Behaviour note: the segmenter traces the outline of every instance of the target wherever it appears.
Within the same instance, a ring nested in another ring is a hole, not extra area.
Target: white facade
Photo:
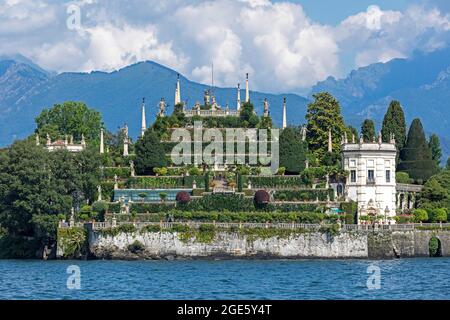
[[[48,151],[52,152],[58,150],[67,150],[67,151],[75,153],[83,151],[86,147],[86,141],[85,143],[84,135],[82,135],[82,140],[80,144],[77,144],[73,142],[73,138],[74,137],[70,136],[70,142],[67,138],[67,135],[65,140],[57,140],[53,142],[51,140],[49,136],[50,135],[47,135],[47,139],[45,147]],[[40,136],[36,135],[36,144],[39,145],[39,137]]]
[[[53,151],[60,150],[67,150],[67,151],[75,153],[83,151],[85,149],[85,145],[81,144],[75,144],[65,143],[64,141],[58,140],[48,145],[46,145],[46,149],[51,152]]]
[[[345,170],[349,172],[345,188],[345,192],[346,200],[352,200],[358,203],[358,217],[369,214],[383,216],[385,222],[394,222],[393,218],[396,214],[396,183],[395,179],[396,157],[396,150],[395,143],[383,143],[379,142],[367,143],[344,143],[342,146],[342,162]]]

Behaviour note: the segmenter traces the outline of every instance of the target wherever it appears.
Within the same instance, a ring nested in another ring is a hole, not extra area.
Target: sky
[[[386,62],[394,58],[408,58],[416,51],[430,52],[447,46],[450,40],[450,1],[446,0],[254,0],[79,0],[75,1],[55,0],[0,0],[0,55],[22,54],[45,69],[59,72],[70,71],[89,72],[94,70],[113,71],[140,61],[151,60],[177,70],[189,79],[204,83],[211,83],[211,66],[214,65],[214,83],[219,86],[234,86],[245,81],[245,73],[250,73],[251,89],[276,93],[288,92],[303,93],[316,83],[330,77],[343,78],[353,69],[379,62]]]

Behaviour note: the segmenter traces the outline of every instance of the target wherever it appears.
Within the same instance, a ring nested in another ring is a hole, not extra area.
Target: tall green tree
[[[308,105],[306,116],[307,124],[307,139],[310,151],[322,162],[324,156],[327,152],[328,148],[328,133],[331,128],[332,136],[333,153],[339,154],[340,150],[342,136],[346,130],[343,118],[341,114],[341,108],[338,101],[330,94],[325,92],[312,95],[315,101]]]
[[[45,246],[54,247],[56,239],[56,226],[60,215],[68,216],[72,207],[88,202],[92,202],[99,179],[98,167],[100,163],[99,159],[95,160],[95,157],[99,157],[98,152],[84,160],[82,158],[87,156],[84,151],[80,153],[74,154],[64,150],[49,152],[41,146],[36,146],[32,137],[25,140],[16,142],[5,151],[0,153],[0,223],[7,231],[7,238],[13,240],[14,246],[10,247],[10,257],[34,257],[36,250]]]
[[[398,167],[398,171],[407,172],[411,178],[418,182],[425,181],[437,172],[438,167],[432,157],[431,151],[426,140],[423,128],[420,119],[414,119],[409,129],[407,141],[405,146],[401,151],[400,158],[400,162]]]
[[[395,100],[391,101],[383,120],[381,132],[382,132],[382,138],[384,142],[390,142],[390,135],[394,133],[396,144],[397,150],[400,151],[404,147],[406,140],[406,124],[404,112],[399,101]]]
[[[440,141],[438,136],[434,134],[432,134],[429,139],[428,144],[429,147],[431,151],[432,159],[436,162],[437,166],[441,166],[440,165],[442,154],[442,149],[441,151]]]
[[[81,139],[82,133],[88,141],[99,140],[100,130],[102,126],[102,121],[100,113],[98,111],[91,109],[85,104],[81,102],[74,102],[71,101],[60,104],[55,104],[52,108],[43,110],[35,120],[37,125],[37,132],[40,134],[41,138],[45,138],[48,133],[52,139],[57,139],[62,138],[66,135],[72,135],[78,141]]]
[[[376,139],[375,125],[373,120],[367,119],[363,122],[361,129],[361,133],[363,137],[364,142],[371,142],[375,139]]]
[[[260,121],[260,119],[256,114],[254,111],[254,107],[252,103],[251,102],[247,102],[241,105],[240,116],[242,126],[244,127],[248,127],[253,128],[257,127]]]
[[[165,151],[164,147],[159,138],[157,133],[153,130],[150,129],[145,132],[144,137],[141,137],[137,142],[135,146],[135,155],[136,153],[135,164],[136,172],[139,174],[152,175],[154,174],[153,169],[156,167],[165,167],[167,164],[167,160],[165,155]]]
[[[280,166],[285,168],[287,174],[297,174],[303,171],[305,168],[306,155],[304,143],[301,138],[301,135],[299,130],[292,127],[288,127],[282,130],[280,137],[279,145],[280,159]]]

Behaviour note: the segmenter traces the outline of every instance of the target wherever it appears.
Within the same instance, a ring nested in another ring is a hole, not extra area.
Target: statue
[[[124,196],[122,196],[119,198],[120,208],[120,213],[122,214],[126,214],[127,212],[127,207],[125,203],[125,199]]]
[[[135,177],[135,172],[134,161],[132,160],[130,160],[130,167],[131,177]]]
[[[205,90],[204,95],[204,104],[205,106],[209,106],[210,102],[210,95],[209,90]]]
[[[210,108],[214,111],[216,110],[218,106],[216,102],[215,96],[212,96],[212,108]]]
[[[159,103],[159,111],[158,115],[162,117],[166,116],[165,115],[166,104],[163,98],[162,98],[160,102]]]
[[[306,138],[307,130],[306,126],[302,126],[301,133],[302,137],[302,141],[306,141]]]
[[[114,189],[117,190],[118,188],[118,177],[116,173],[114,176]]]
[[[96,201],[102,201],[102,190],[100,185],[97,186],[98,196],[98,200]]]
[[[127,124],[125,124],[124,131],[125,136],[124,137],[124,141],[123,156],[126,157],[129,155],[128,147],[129,147],[130,140],[128,136],[128,128]]]
[[[47,132],[46,137],[46,144],[49,145],[51,144],[51,139],[49,134]]]
[[[269,113],[269,105],[266,97],[264,100],[264,117],[268,117]]]
[[[391,144],[395,144],[396,143],[395,140],[395,135],[393,132],[390,136],[390,142]]]

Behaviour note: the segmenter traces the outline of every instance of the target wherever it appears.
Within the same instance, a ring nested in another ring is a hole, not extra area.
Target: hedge
[[[276,191],[274,194],[274,199],[278,201],[314,201],[317,199],[320,201],[326,201],[328,195],[331,201],[335,200],[334,199],[334,189],[308,189],[306,190],[286,190]]]
[[[131,168],[129,167],[105,167],[103,170],[103,174],[104,178],[109,179],[114,179],[114,178],[116,174],[118,178],[129,178],[131,175]]]
[[[255,209],[252,198],[247,198],[240,194],[210,194],[204,196],[200,198],[192,199],[189,203],[183,204],[179,204],[178,208],[182,210],[193,211],[207,211],[213,209],[213,210],[222,211],[226,210],[234,212],[241,211],[254,211]]]
[[[130,208],[130,212],[143,213],[147,212],[152,213],[167,212],[167,211],[175,208],[175,203],[169,203],[132,203]]]
[[[303,180],[301,176],[243,176],[243,180],[247,183],[251,182],[252,188],[279,188],[294,187],[294,188],[307,187]]]
[[[284,212],[300,211],[301,212],[323,212],[324,210],[324,206],[319,204],[309,203],[269,203],[266,208],[267,211],[276,211],[276,210]]]
[[[153,177],[135,177],[129,178],[126,184],[126,188],[135,188],[139,189],[146,188],[151,188],[155,189],[160,188],[193,188],[193,182],[195,179],[198,188],[205,188],[205,180],[204,176],[155,176]]]
[[[357,206],[357,202],[353,201],[349,202],[345,202],[340,204],[340,208],[345,212],[346,216],[346,224],[354,224],[356,223],[356,219],[358,207]]]

